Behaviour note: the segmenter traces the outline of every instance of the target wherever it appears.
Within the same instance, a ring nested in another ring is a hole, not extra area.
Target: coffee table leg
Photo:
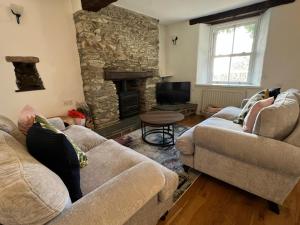
[[[174,138],[175,140],[174,135],[174,124],[171,125],[172,129],[172,142],[174,146],[175,144]]]
[[[163,126],[163,145],[165,145],[165,126]]]
[[[145,138],[145,129],[144,131],[145,127],[145,125],[142,121],[141,123],[142,137],[143,141]]]

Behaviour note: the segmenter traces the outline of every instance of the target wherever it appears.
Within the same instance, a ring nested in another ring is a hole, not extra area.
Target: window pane
[[[234,28],[229,28],[227,29],[223,29],[216,32],[216,37],[215,50],[215,54],[216,56],[221,55],[225,55],[232,54],[232,49],[234,32]]]
[[[229,81],[232,82],[247,82],[248,80],[248,76],[250,60],[250,56],[238,56],[236,57],[232,57],[231,62],[230,77]]]
[[[230,57],[219,57],[221,58],[216,58],[214,59],[213,70],[213,76],[212,80],[215,82],[228,82],[228,77],[230,61]]]
[[[247,24],[249,25],[245,25],[236,27],[235,33],[234,44],[234,48],[233,53],[237,54],[240,53],[248,53],[252,52],[252,48],[253,44],[255,30],[256,28],[255,24]]]

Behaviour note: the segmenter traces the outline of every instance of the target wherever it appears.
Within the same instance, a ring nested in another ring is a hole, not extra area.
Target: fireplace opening
[[[146,83],[147,79],[153,77],[153,72],[123,72],[109,71],[105,71],[105,80],[111,80],[115,85],[117,93],[119,100],[119,111],[120,119],[123,119],[134,116],[147,111],[147,107],[146,106],[147,102],[146,95]]]
[[[140,110],[139,97],[138,85],[136,80],[120,80],[118,81],[114,81],[114,82],[116,86],[117,92],[119,99],[119,109],[120,119],[122,119],[133,116],[139,114]]]

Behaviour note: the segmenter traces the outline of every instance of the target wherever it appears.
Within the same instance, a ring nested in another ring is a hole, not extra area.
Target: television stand
[[[157,105],[153,107],[153,110],[156,111],[160,110],[161,111],[173,111],[181,113],[186,117],[193,115],[197,114],[196,113],[197,108],[197,104],[187,103],[185,104],[175,104],[169,105],[165,104],[161,105]]]

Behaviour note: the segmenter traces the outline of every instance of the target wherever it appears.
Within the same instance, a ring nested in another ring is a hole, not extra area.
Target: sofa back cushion
[[[26,146],[26,139],[25,135],[21,133],[16,125],[8,118],[4,116],[0,115],[0,130],[5,132],[11,135],[12,136],[23,145]]]
[[[24,146],[23,146],[7,133],[0,131],[0,191],[1,195],[0,202],[0,224],[31,225],[38,225],[46,223],[62,212],[69,202],[69,195],[65,186],[59,177],[37,161],[29,154]]]
[[[284,141],[290,144],[294,145],[298,147],[300,147],[300,120],[298,117],[298,121],[294,130]],[[290,97],[294,99],[298,99],[297,100],[300,106],[300,91],[296,89],[290,89],[291,90],[288,90],[289,94],[289,98]]]
[[[300,147],[300,120],[298,120],[296,127],[292,133],[284,140],[285,142],[291,144],[295,146]]]
[[[263,109],[258,115],[254,126],[253,133],[262,136],[274,139],[281,140],[285,138],[293,131],[298,120],[299,114],[299,104],[296,97],[288,91],[278,95],[278,96],[273,105],[270,106]]]

